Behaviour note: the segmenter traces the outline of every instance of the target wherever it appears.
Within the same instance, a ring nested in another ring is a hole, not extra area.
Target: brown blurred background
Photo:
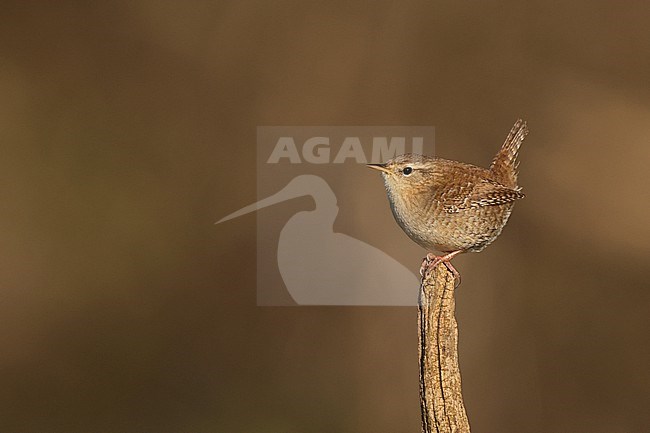
[[[257,125],[435,125],[438,155],[486,166],[517,116],[527,118],[532,131],[523,148],[520,181],[526,193],[499,240],[482,254],[459,257],[454,263],[464,273],[457,304],[464,394],[474,432],[650,432],[649,270],[650,244],[648,169],[650,158],[650,7],[647,2],[586,1],[392,2],[133,1],[125,2],[3,2],[0,14],[0,265],[0,432],[297,432],[419,432],[415,310],[411,308],[255,307],[255,218],[254,214],[215,227],[212,222],[255,200],[255,146]],[[368,182],[349,191],[369,204],[351,212],[342,206],[337,225],[355,217],[370,221],[354,236],[410,259],[416,269],[423,252],[403,235],[391,218],[380,181],[369,173]],[[279,212],[312,206],[306,198]]]

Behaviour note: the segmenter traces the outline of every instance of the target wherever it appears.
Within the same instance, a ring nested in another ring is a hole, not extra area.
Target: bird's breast
[[[489,210],[485,208],[468,208],[455,211],[447,208],[441,203],[440,198],[433,195],[423,195],[407,197],[397,195],[389,198],[392,212],[397,223],[410,238],[419,245],[429,251],[439,251],[444,252],[460,250],[475,251],[480,251],[497,237],[507,220],[512,206],[505,206],[499,209],[492,206]]]

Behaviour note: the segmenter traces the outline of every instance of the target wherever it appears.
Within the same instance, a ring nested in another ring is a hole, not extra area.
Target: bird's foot
[[[455,268],[451,262],[451,259],[464,251],[458,250],[447,254],[443,256],[437,256],[429,252],[423,260],[420,270],[420,275],[423,277],[427,271],[429,271],[436,267],[438,264],[443,263],[447,268],[453,275],[456,282],[455,287],[459,286],[461,282],[461,275]]]

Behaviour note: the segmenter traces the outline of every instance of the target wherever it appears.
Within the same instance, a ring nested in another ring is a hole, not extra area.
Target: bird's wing
[[[526,196],[518,189],[509,188],[491,180],[484,179],[479,182],[475,183],[471,189],[464,194],[455,194],[446,198],[444,205],[445,211],[449,213],[456,213],[462,210],[480,208],[480,207],[501,205],[513,202]]]
[[[486,181],[479,184],[480,186],[475,189],[470,201],[470,207],[475,208],[486,206],[491,206],[500,205],[513,202],[526,196],[519,190],[506,187],[495,182]]]

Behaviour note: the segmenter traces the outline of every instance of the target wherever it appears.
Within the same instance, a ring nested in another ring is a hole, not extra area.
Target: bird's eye
[[[408,176],[412,174],[413,170],[412,167],[408,166],[402,170],[404,176]]]

